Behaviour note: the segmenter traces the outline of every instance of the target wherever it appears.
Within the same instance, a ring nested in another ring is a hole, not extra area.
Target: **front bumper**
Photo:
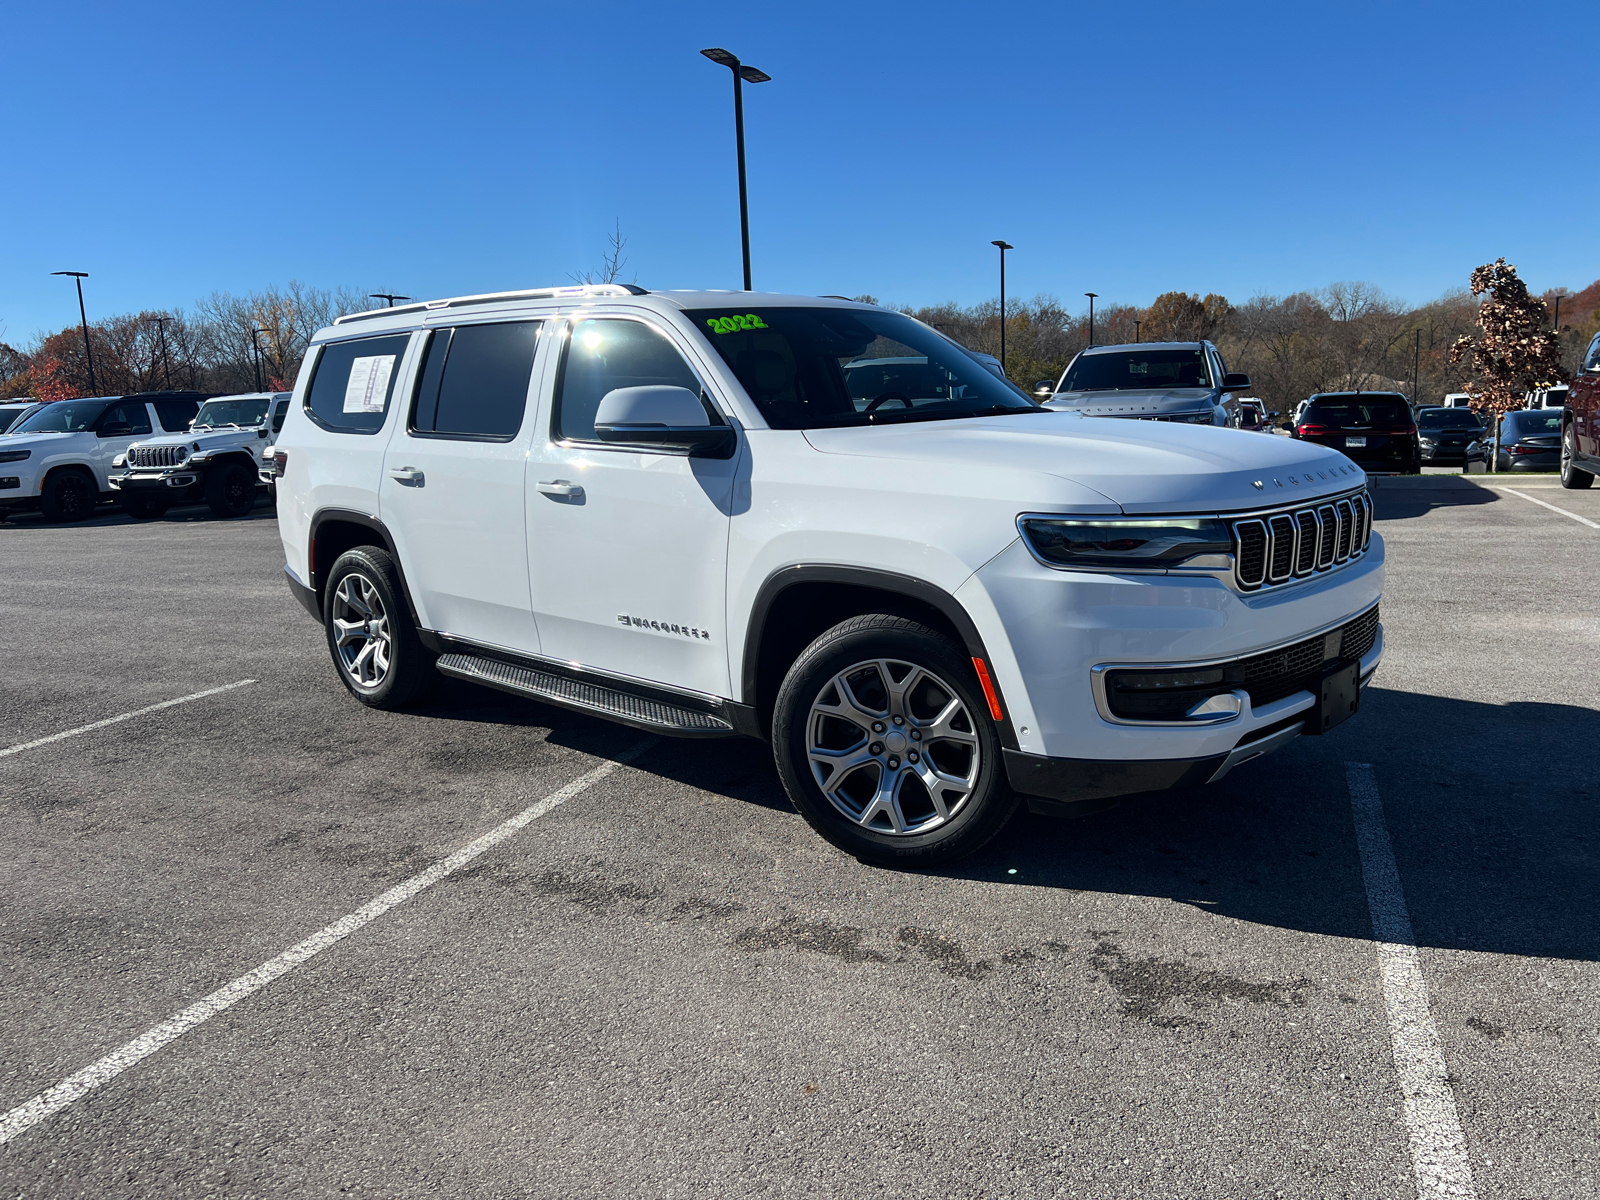
[[[1011,788],[1025,796],[1033,810],[1052,815],[1073,815],[1100,802],[1130,795],[1206,785],[1220,780],[1238,766],[1276,751],[1307,731],[1307,720],[1317,705],[1317,697],[1307,690],[1270,706],[1275,714],[1287,713],[1265,727],[1241,734],[1231,748],[1199,757],[1143,760],[1103,760],[1047,757],[1008,749],[1003,754]],[[1358,673],[1362,692],[1371,681],[1382,659],[1384,644],[1381,624],[1372,648],[1360,660]]]
[[[200,474],[197,470],[185,468],[166,468],[146,471],[132,470],[110,474],[107,479],[113,491],[134,491],[173,488],[178,489],[192,487],[200,482]]]

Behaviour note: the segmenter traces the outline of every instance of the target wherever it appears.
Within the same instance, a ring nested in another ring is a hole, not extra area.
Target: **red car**
[[[1590,487],[1600,469],[1600,332],[1587,346],[1580,374],[1570,382],[1562,429],[1560,456],[1560,479],[1563,487],[1573,489]]]

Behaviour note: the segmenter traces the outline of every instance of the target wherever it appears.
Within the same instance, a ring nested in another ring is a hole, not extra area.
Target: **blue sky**
[[[66,5],[27,0],[8,9],[3,143],[9,168],[0,196],[0,338],[16,343],[77,320],[71,285],[50,270],[84,269],[91,319],[293,280],[429,297],[559,283],[598,265],[614,220],[627,238],[628,277],[653,287],[738,287],[740,268],[729,73],[697,52],[724,45],[774,78],[745,92],[755,287],[759,290],[876,295],[887,302],[976,302],[996,294],[994,237],[1011,241],[1008,292],[1143,303],[1162,290],[1219,291],[1236,300],[1362,279],[1413,302],[1461,284],[1474,265],[1505,254],[1536,289],[1600,278],[1600,120],[1583,64],[1600,44],[1600,3],[1182,4],[472,4]]]

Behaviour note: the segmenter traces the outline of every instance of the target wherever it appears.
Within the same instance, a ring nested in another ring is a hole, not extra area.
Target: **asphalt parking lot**
[[[1393,963],[1374,943],[1370,837],[1391,845],[1454,1117],[1478,1197],[1600,1197],[1600,852],[1597,805],[1600,492],[1562,492],[1552,478],[1425,476],[1375,487],[1389,558],[1385,661],[1356,718],[1195,792],[1144,798],[1072,823],[1023,814],[982,854],[945,871],[910,875],[862,866],[816,838],[790,807],[759,744],[672,742],[459,683],[414,713],[374,713],[348,699],[329,665],[319,629],[288,596],[271,512],[223,523],[196,510],[141,524],[114,515],[66,528],[24,517],[0,527],[7,671],[0,678],[0,747],[29,746],[0,758],[1,1109],[11,1112],[552,795],[526,826],[58,1109],[15,1120],[0,1152],[4,1196],[719,1197],[1417,1197],[1415,1157],[1456,1136],[1408,1121],[1383,974]],[[41,738],[231,684],[237,686],[39,745]]]

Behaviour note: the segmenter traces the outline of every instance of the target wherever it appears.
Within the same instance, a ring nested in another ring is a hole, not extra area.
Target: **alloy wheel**
[[[335,590],[330,617],[334,627],[336,649],[341,666],[352,681],[363,689],[376,689],[387,678],[391,664],[392,646],[389,617],[377,588],[369,578],[359,572],[352,572],[342,579]]]
[[[927,832],[952,820],[974,795],[982,767],[980,743],[972,715],[952,685],[925,668],[902,660],[876,659],[854,664],[839,672],[820,689],[808,715],[805,738],[808,762],[817,785],[837,811],[850,822],[875,833],[905,836]]]

